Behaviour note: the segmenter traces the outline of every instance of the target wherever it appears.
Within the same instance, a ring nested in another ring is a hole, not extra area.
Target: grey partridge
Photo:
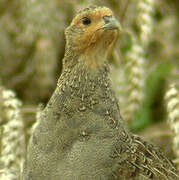
[[[65,55],[63,61],[63,71],[58,81],[56,89],[46,107],[43,111],[37,126],[34,131],[29,144],[27,156],[24,166],[22,180],[110,180],[119,179],[123,180],[134,179],[138,180],[142,179],[146,180],[150,179],[161,180],[172,180],[179,179],[177,172],[173,164],[154,146],[142,140],[128,131],[124,122],[120,115],[119,107],[108,76],[109,70],[107,59],[118,36],[120,29],[120,24],[115,18],[111,10],[105,7],[91,6],[80,11],[65,32],[66,38],[66,44]]]

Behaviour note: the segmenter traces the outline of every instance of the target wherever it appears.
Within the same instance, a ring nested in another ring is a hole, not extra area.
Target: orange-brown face
[[[97,7],[95,8],[87,8],[78,14],[73,20],[70,26],[67,28],[66,33],[67,44],[71,46],[77,51],[80,53],[90,49],[95,48],[103,49],[107,51],[116,39],[118,35],[118,33],[120,26],[119,22],[115,19],[111,10],[105,7]]]

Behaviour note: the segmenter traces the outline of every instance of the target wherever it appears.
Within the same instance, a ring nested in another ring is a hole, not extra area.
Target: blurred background
[[[38,117],[40,112],[48,101],[54,90],[62,69],[62,61],[64,53],[65,42],[64,31],[78,10],[90,5],[95,5],[106,6],[112,9],[115,15],[120,22],[123,29],[121,33],[115,49],[110,58],[111,76],[112,84],[116,92],[122,116],[128,125],[130,131],[137,133],[161,147],[170,158],[175,159],[174,163],[178,164],[179,150],[179,92],[178,94],[179,81],[179,1],[175,0],[94,0],[6,0],[0,0],[0,122],[1,134],[0,153],[2,165],[0,168],[5,167],[13,167],[15,161],[21,161],[26,154],[26,146],[32,131],[32,127]],[[10,160],[7,162],[8,156]]]

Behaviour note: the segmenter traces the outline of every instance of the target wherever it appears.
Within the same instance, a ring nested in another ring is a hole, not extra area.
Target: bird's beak
[[[117,30],[121,31],[121,29],[122,29],[120,24],[118,20],[113,16],[104,16],[103,18],[105,23],[102,27],[101,29],[108,30]]]

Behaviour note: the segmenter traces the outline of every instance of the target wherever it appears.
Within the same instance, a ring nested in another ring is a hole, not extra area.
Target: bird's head
[[[66,38],[66,49],[70,50],[79,55],[82,55],[85,60],[84,56],[90,58],[89,62],[93,64],[93,65],[97,65],[97,63],[93,62],[92,59],[98,59],[98,57],[103,56],[103,58],[108,55],[112,47],[118,36],[118,33],[120,29],[120,24],[116,18],[114,16],[112,12],[109,8],[103,7],[91,6],[80,11],[72,21],[70,25],[66,30],[65,32]]]

